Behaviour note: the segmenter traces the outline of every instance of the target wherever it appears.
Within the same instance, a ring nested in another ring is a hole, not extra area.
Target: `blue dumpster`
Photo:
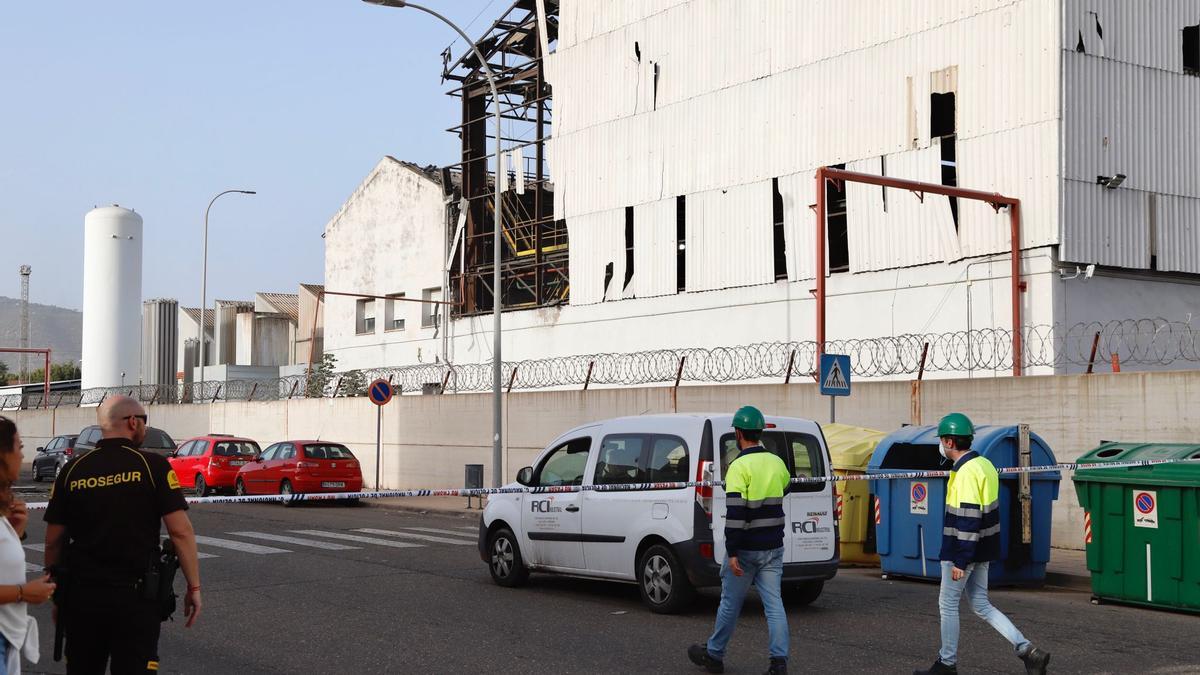
[[[880,505],[880,521],[877,527],[877,545],[883,574],[930,579],[940,579],[940,554],[947,478],[910,479],[871,480],[871,489]],[[1031,473],[1029,483],[1030,511],[1030,538],[1025,543],[1020,481],[1016,474],[1000,474],[1001,560],[992,564],[989,571],[989,585],[1037,584],[1043,582],[1050,551],[1052,503],[1058,498],[1060,476],[1059,472]],[[948,470],[951,464],[939,454],[936,426],[904,427],[879,442],[868,466],[868,474],[905,471]],[[972,449],[988,459],[999,469],[1019,466],[1019,426],[989,426],[977,426]],[[1048,445],[1036,434],[1030,433],[1030,466],[1054,465],[1057,461]]]

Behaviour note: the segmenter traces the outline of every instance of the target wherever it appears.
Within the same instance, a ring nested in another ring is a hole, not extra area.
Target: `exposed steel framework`
[[[500,294],[504,308],[538,307],[566,302],[568,287],[567,225],[553,218],[553,185],[549,182],[544,144],[551,127],[551,90],[544,77],[542,49],[557,39],[558,1],[546,0],[546,40],[542,39],[535,0],[516,0],[475,44],[495,74],[499,101],[493,99],[477,58],[470,49],[453,62],[447,48],[443,78],[460,84],[448,94],[462,99],[462,122],[447,130],[461,137],[462,161],[447,168],[457,174],[467,214],[458,256],[452,263],[449,291],[455,296],[455,313],[462,315],[487,313],[493,309],[494,232],[491,194],[496,176],[489,174],[489,120],[499,105],[502,119],[509,123],[502,137],[506,155],[520,149],[521,163],[501,181],[509,186],[502,196],[503,219]],[[523,194],[514,188],[523,181]],[[452,182],[443,180],[448,191]]]
[[[826,339],[826,235],[827,227],[825,191],[826,181],[858,183],[909,190],[923,200],[926,193],[942,195],[989,203],[997,212],[1006,206],[1009,211],[1011,231],[1011,281],[1013,376],[1022,376],[1023,370],[1022,318],[1020,295],[1027,287],[1020,279],[1020,199],[994,193],[843,170],[830,167],[821,167],[816,172],[816,209],[816,357],[818,362],[824,350]]]
[[[15,353],[24,355],[29,354],[42,354],[44,357],[44,384],[42,400],[42,408],[48,408],[51,374],[51,358],[52,350],[48,348],[0,348],[0,353]]]

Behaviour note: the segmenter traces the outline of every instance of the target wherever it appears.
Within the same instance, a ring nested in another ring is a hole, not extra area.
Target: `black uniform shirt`
[[[44,518],[45,522],[65,526],[67,537],[64,560],[69,574],[78,580],[120,583],[136,582],[143,575],[157,550],[162,516],[188,508],[178,478],[164,457],[137,449],[128,439],[102,439],[94,450],[66,464],[55,482]]]

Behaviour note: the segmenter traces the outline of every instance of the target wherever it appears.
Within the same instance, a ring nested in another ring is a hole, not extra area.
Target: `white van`
[[[720,585],[719,566],[724,557],[724,490],[720,488],[689,488],[630,491],[603,491],[606,484],[719,480],[738,453],[730,414],[673,414],[619,418],[578,427],[558,437],[540,454],[533,466],[520,470],[517,483],[528,487],[595,486],[598,490],[504,494],[490,496],[479,527],[479,551],[497,585],[523,585],[531,571],[638,583],[644,601],[654,612],[673,613],[690,601],[696,587]],[[825,580],[836,575],[839,557],[833,483],[793,484],[785,500],[786,528],[783,578],[785,597],[791,604],[806,604],[818,598]],[[768,416],[762,445],[783,458],[795,477],[831,475],[830,457],[819,425],[810,420]]]

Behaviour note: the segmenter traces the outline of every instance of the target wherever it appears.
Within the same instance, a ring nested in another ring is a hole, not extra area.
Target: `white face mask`
[[[944,442],[939,442],[939,447],[938,445],[940,455],[945,459],[949,459],[947,455],[947,450],[945,446]]]

